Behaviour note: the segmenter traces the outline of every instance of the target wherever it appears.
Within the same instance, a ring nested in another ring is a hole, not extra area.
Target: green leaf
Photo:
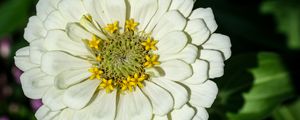
[[[300,2],[296,0],[274,0],[272,1],[266,1],[262,4],[261,9],[263,13],[270,14],[274,15],[278,24],[278,31],[284,34],[288,37],[288,47],[292,49],[300,49],[300,6]]]
[[[276,120],[300,120],[300,113],[299,115],[300,107],[300,99],[299,99],[293,103],[288,105],[284,105],[280,107],[276,110],[275,111],[273,114],[273,118]]]
[[[258,67],[250,70],[254,77],[254,82],[252,87],[249,92],[243,94],[243,96],[245,103],[240,110],[236,113],[232,113],[226,114],[230,120],[259,120],[264,118],[270,115],[270,113],[284,101],[291,97],[293,94],[293,88],[290,82],[289,74],[285,69],[280,58],[277,54],[271,53],[259,53],[257,57],[258,59]],[[246,64],[248,63],[243,63]]]
[[[226,120],[226,114],[228,111],[233,112],[237,112],[242,106],[244,102],[242,94],[244,92],[248,92],[251,87],[254,79],[252,75],[248,70],[257,66],[257,57],[255,53],[248,53],[250,54],[245,54],[237,55],[233,56],[230,60],[226,62],[225,72],[224,76],[216,80],[215,80],[218,85],[219,89],[219,93],[216,100],[212,107],[208,110],[210,115],[210,119],[213,120]]]
[[[0,37],[7,35],[12,32],[20,28],[24,28],[27,20],[28,18],[28,14],[33,0],[7,0],[7,1],[3,3],[0,7],[1,14],[0,15]]]

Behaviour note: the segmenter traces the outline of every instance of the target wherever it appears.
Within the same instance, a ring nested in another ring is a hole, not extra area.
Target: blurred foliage
[[[212,108],[209,110],[212,116],[211,117],[212,120],[259,120],[263,119],[267,117],[284,101],[291,98],[294,94],[294,90],[292,84],[290,80],[288,71],[284,67],[283,63],[279,56],[274,53],[263,52],[259,53],[252,53],[234,56],[226,65],[225,74],[223,77],[218,79],[217,82],[220,89],[220,92],[216,101]]]
[[[299,115],[300,107],[300,99],[298,99],[298,100],[291,104],[285,105],[284,105],[280,107],[276,110],[275,111],[273,114],[273,118],[276,120],[300,120],[300,113]]]
[[[280,14],[275,11],[276,10],[283,14],[290,14],[290,12],[299,12],[299,7],[293,7],[295,6],[299,6],[298,1],[281,1],[286,3],[280,7],[273,7],[274,12],[272,14],[266,15],[261,10],[267,2],[258,1],[218,0],[204,0],[196,2],[197,6],[208,7],[212,7],[219,26],[218,32],[223,33],[230,36],[233,44],[233,56],[226,64],[225,75],[221,78],[217,79],[216,81],[220,89],[219,96],[211,109],[209,109],[211,120],[271,120],[276,117],[271,117],[272,113],[277,115],[276,108],[294,101],[293,98],[300,95],[294,94],[299,92],[299,70],[296,64],[300,59],[295,56],[299,56],[299,51],[291,46],[298,46],[299,44],[294,41],[300,41],[300,38],[295,38],[293,43],[291,43],[289,35],[285,31],[282,35],[275,29],[283,25],[287,31],[293,31],[294,35],[300,35],[294,28],[299,27],[300,20],[297,18],[287,18],[290,20],[285,23],[277,20],[277,17],[271,15]],[[281,11],[282,6],[290,11]],[[288,118],[282,118],[285,120],[295,120]],[[284,26],[287,22],[291,26]],[[280,0],[271,0],[279,3]],[[265,80],[267,82],[259,82]],[[262,51],[268,51],[267,53]],[[298,90],[296,92],[294,88]],[[293,28],[288,28],[292,26]]]
[[[228,114],[229,120],[257,120],[265,118],[277,107],[285,100],[289,99],[293,94],[293,90],[289,76],[289,74],[283,66],[279,56],[275,54],[271,53],[258,53],[258,67],[250,70],[254,78],[254,82],[252,87],[249,92],[243,94],[243,98],[245,99],[245,103],[238,113],[231,114],[233,113]],[[244,78],[241,75],[240,78]]]
[[[278,24],[278,31],[284,34],[288,37],[288,46],[292,49],[300,49],[300,1],[298,0],[271,0],[263,2],[263,3],[261,8],[263,13],[273,14]]]
[[[299,56],[300,40],[300,7],[299,0],[268,0],[262,1],[258,0],[250,1],[226,0],[197,0],[195,7],[212,7],[216,17],[219,27],[217,32],[229,35],[232,41],[233,47],[232,49],[233,53],[232,58],[226,62],[225,74],[222,78],[216,79],[220,91],[215,103],[209,111],[211,120],[300,120],[299,116],[300,102],[296,101],[299,95],[293,94],[299,92],[299,68],[294,64],[300,60],[294,56]],[[13,94],[3,100],[0,98],[0,117],[7,116],[13,120],[34,120],[34,112],[30,105],[30,100],[23,95],[20,85],[14,79],[12,71],[13,63],[13,57],[16,50],[29,44],[23,38],[23,31],[30,16],[35,14],[35,5],[38,0],[0,0],[0,41],[4,36],[12,39],[11,58],[0,58],[0,66],[1,64],[0,74],[4,74],[8,76],[8,80],[5,84],[13,89]]]
[[[35,7],[33,6],[36,4],[36,0],[0,0],[0,40],[9,40],[13,39],[12,44],[10,51],[11,55],[7,58],[0,58],[0,74],[7,77],[4,79],[0,79],[0,119],[6,120],[8,118],[11,120],[34,120],[34,112],[30,105],[30,100],[25,97],[20,86],[16,81],[13,74],[12,70],[13,64],[13,57],[16,50],[23,46],[28,45],[23,38],[23,30],[27,23],[29,16],[31,16]],[[4,88],[10,89],[12,93],[7,94],[10,96],[5,96],[3,101]]]
[[[28,19],[29,14],[29,10],[30,10],[32,6],[33,0],[7,0],[1,5],[0,10],[1,11],[0,18],[0,38],[4,36],[4,35],[8,35],[18,29],[23,29]]]

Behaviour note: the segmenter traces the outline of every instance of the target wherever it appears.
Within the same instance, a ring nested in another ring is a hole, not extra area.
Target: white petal
[[[30,54],[29,49],[30,51],[30,47],[28,46],[21,48],[20,49],[16,51],[16,56],[29,56]]]
[[[62,16],[62,14],[58,11],[56,11],[58,10],[51,12],[47,18],[44,22],[45,28],[48,30],[61,29],[65,29],[65,27],[68,22],[64,16]]]
[[[36,16],[32,16],[34,17],[30,17],[29,20],[29,21],[26,28],[25,27],[24,36],[25,40],[28,40],[26,41],[30,42],[37,39],[44,37],[47,33],[47,32],[44,27],[42,21]]]
[[[87,79],[87,78],[92,75],[91,74],[88,70],[90,68],[81,68],[83,69],[78,69],[68,70],[63,72],[59,74],[55,77],[55,85],[56,87],[61,89],[65,89],[75,84],[82,82],[82,81]]]
[[[22,84],[22,88],[25,95],[30,98],[34,99],[38,99],[42,98],[42,97],[51,85],[53,85],[54,77],[50,76],[49,76],[44,73],[38,68],[34,68],[34,69],[29,70],[23,73],[20,78]]]
[[[72,109],[67,108],[63,110],[62,111],[57,118],[57,120],[74,120],[73,116],[74,116],[75,111]]]
[[[45,72],[51,75],[56,75],[64,71],[72,69],[79,69],[84,68],[91,67],[91,64],[84,60],[79,58],[77,58],[66,53],[55,51],[51,52],[48,52],[43,55],[42,60],[41,69]]]
[[[63,1],[59,2],[58,7],[59,10],[62,14],[68,21],[69,22],[75,22],[79,21],[82,16],[86,13],[85,8],[84,8],[81,0],[61,0]]]
[[[196,107],[197,111],[196,115],[194,116],[193,120],[208,120],[209,116],[208,113],[205,108],[201,107]]]
[[[173,108],[174,102],[171,95],[165,90],[158,86],[150,82],[145,81],[145,87],[142,89],[146,96],[149,98],[153,108],[153,113],[157,115],[164,116],[162,115],[167,115]]]
[[[194,5],[194,1],[192,0],[185,0],[185,2],[184,3],[180,5],[179,10],[185,17],[188,17],[191,13],[193,9]]]
[[[160,55],[163,54],[174,54],[180,52],[186,45],[188,40],[186,35],[185,34],[185,33],[178,31],[175,31],[171,32],[167,34],[160,40],[159,41],[156,46],[158,47],[157,53]]]
[[[103,1],[101,0],[102,1],[96,0],[85,0],[83,1],[86,8],[93,17],[96,17],[93,19],[98,19],[96,20],[102,27],[106,27],[107,24],[111,24],[112,22],[110,18],[111,17],[104,13],[105,6],[104,8],[105,5]]]
[[[89,13],[96,22],[97,20],[97,23],[103,27],[104,27],[106,22],[103,21],[102,17],[105,17],[106,19],[107,20],[106,16],[104,14],[103,12],[102,14],[103,9],[101,6],[100,8],[98,7],[102,5],[99,3],[102,1],[96,0],[83,0],[82,3],[83,1],[83,6],[84,6],[88,14]],[[99,15],[98,12],[96,9],[100,9],[102,10],[99,10]]]
[[[108,94],[104,91],[103,90],[93,103],[91,103],[91,106],[93,106],[93,109],[89,109],[92,111],[95,111],[90,114],[91,115],[93,119],[102,120],[113,120],[115,118],[116,110],[116,96],[117,92],[116,91],[112,91],[114,92]],[[100,108],[102,109],[99,109]]]
[[[197,47],[193,45],[189,44],[183,49],[183,50],[176,54],[169,54],[165,55],[165,54],[160,56],[159,61],[166,61],[170,60],[179,59],[185,61],[185,62],[190,64],[194,63],[196,59],[198,56],[198,52],[199,52]]]
[[[147,68],[145,69],[145,73],[151,76],[152,77],[160,77],[164,75],[164,73],[160,71],[161,69],[157,67],[153,67],[151,68]]]
[[[104,11],[104,12],[109,19],[110,17],[110,24],[116,21],[120,22],[119,23],[119,27],[120,25],[121,29],[124,28],[125,24],[126,14],[126,9],[125,0],[102,0],[101,3],[103,4],[102,7]]]
[[[209,49],[218,50],[222,52],[224,56],[225,60],[227,60],[231,55],[231,45],[230,38],[227,36],[220,34],[215,34],[217,33],[213,34],[212,34],[208,41],[201,46],[205,49]]]
[[[93,34],[89,32],[80,25],[81,24],[75,23],[69,23],[68,25],[67,23],[66,32],[69,37],[70,38],[75,41],[78,42],[84,42],[81,40],[85,39],[89,39],[88,40],[92,38]]]
[[[78,110],[84,107],[88,104],[98,87],[100,82],[99,80],[87,80],[83,82],[78,84],[71,87],[66,90],[64,95],[63,102],[69,107],[73,109],[77,109]]]
[[[16,56],[14,57],[15,63],[15,64],[20,70],[25,71],[29,70],[33,68],[39,67],[39,65],[37,64],[32,63],[30,60],[29,56]]]
[[[114,120],[116,112],[116,97],[117,91],[114,91],[110,93],[106,93],[103,89],[102,91],[100,91],[93,101],[85,108],[75,113],[74,120],[88,120],[86,119],[93,120]]]
[[[202,60],[196,60],[196,62],[192,64],[193,71],[193,75],[189,78],[183,81],[184,83],[191,84],[200,84],[207,80],[208,78],[208,72],[209,66],[207,62]]]
[[[117,108],[117,113],[116,120],[150,120],[152,116],[152,108],[150,103],[148,99],[142,92],[138,87],[134,92],[124,93],[126,94],[120,94],[119,101]]]
[[[39,0],[36,6],[37,15],[42,21],[46,19],[48,15],[56,9],[57,9],[58,2],[62,0]]]
[[[181,14],[182,13],[185,17],[189,16],[193,8],[194,2],[193,0],[173,0],[171,6],[170,5],[170,10],[179,10]]]
[[[171,60],[169,61],[164,62],[159,66],[163,69],[164,75],[165,73],[164,77],[168,79],[178,81],[183,80],[192,76],[193,72],[191,67],[186,63],[180,60]]]
[[[176,10],[183,4],[185,0],[172,0],[172,3],[170,7],[170,10]]]
[[[29,56],[29,46],[19,49],[16,53],[16,56],[14,57],[15,63],[16,66],[23,71],[25,71],[29,70],[33,68],[39,67],[39,65],[37,64],[32,63]]]
[[[191,42],[196,45],[198,46],[202,44],[206,41],[207,41],[210,35],[210,32],[205,23],[202,19],[194,19],[189,21],[188,20],[187,27],[186,26],[185,30],[190,36],[192,40]]]
[[[175,110],[171,112],[171,116],[172,120],[191,120],[195,114],[195,110],[187,105],[184,105],[181,109],[177,109],[177,111],[175,108]]]
[[[31,62],[37,64],[41,64],[41,60],[42,56],[46,51],[43,46],[43,44],[44,40],[42,39],[37,39],[39,40],[35,40],[30,43],[30,58]]]
[[[64,51],[70,53],[74,55],[89,55],[90,53],[85,46],[83,42],[76,41],[72,41],[67,35],[64,31],[58,30],[52,30],[48,32],[48,34],[45,39],[44,45],[45,49],[50,50],[48,51],[55,50]]]
[[[166,13],[165,13],[159,21],[159,22],[155,28],[154,29],[152,34],[154,38],[159,40],[160,39],[168,33],[174,31],[179,31],[183,30],[186,25],[186,19],[177,11],[170,11]]]
[[[81,17],[83,18],[80,20],[80,25],[86,29],[86,30],[103,39],[106,39],[106,36],[100,31],[101,27],[100,29],[96,24],[97,23],[92,22],[85,17]],[[88,39],[90,39],[89,37]]]
[[[154,115],[154,116],[153,120],[169,120],[167,115],[163,116]]]
[[[151,20],[147,27],[145,31],[148,33],[151,33],[154,28],[158,23],[160,19],[168,10],[171,4],[171,0],[158,0],[158,9],[157,11]]]
[[[224,73],[224,61],[223,56],[219,51],[209,50],[201,50],[200,53],[200,59],[205,60],[209,63],[209,78],[214,78],[221,77]]]
[[[184,104],[185,105],[188,101],[189,96],[187,90],[182,86],[174,82],[167,79],[161,78],[155,78],[157,79],[152,79],[152,81],[156,83],[158,85],[170,92],[170,93],[172,96],[174,100],[174,108],[177,109],[181,108]]]
[[[158,0],[137,0],[139,1],[133,0],[129,0],[130,7],[131,9],[130,8],[131,15],[130,13],[130,18],[133,18],[134,20],[139,22],[138,30],[139,29],[141,31],[145,29],[156,12],[158,8]]]
[[[50,108],[53,111],[57,111],[62,109],[66,107],[67,106],[63,104],[62,99],[63,101],[62,97],[63,99],[64,90],[60,90],[55,87],[50,88],[48,91],[47,91],[43,97],[42,102],[43,100],[43,104]]]
[[[213,12],[211,8],[199,8],[195,10],[194,10],[189,18],[190,19],[196,19],[200,18],[204,20],[207,26],[211,32],[212,33],[214,33],[216,30],[218,26],[215,20]]]
[[[191,90],[191,96],[190,101],[191,105],[199,107],[203,107],[208,108],[212,105],[217,95],[218,91],[217,85],[213,82],[209,80],[204,83],[199,85],[190,85],[186,84]]]
[[[59,115],[60,111],[52,111],[47,107],[44,105],[40,107],[35,114],[35,117],[39,120],[54,120],[52,119]]]

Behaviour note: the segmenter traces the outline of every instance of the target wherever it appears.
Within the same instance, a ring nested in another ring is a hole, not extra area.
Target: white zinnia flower
[[[21,77],[22,87],[26,96],[33,99],[42,99],[44,105],[36,112],[36,118],[40,120],[127,120],[157,120],[161,119],[184,120],[208,120],[208,114],[205,108],[209,108],[216,97],[218,89],[215,83],[209,80],[223,75],[224,60],[228,59],[231,54],[230,48],[231,44],[229,38],[223,35],[214,33],[217,27],[211,8],[199,8],[192,11],[195,0],[40,0],[37,5],[37,15],[30,18],[24,37],[31,44],[17,51],[15,59],[16,65],[25,72]]]

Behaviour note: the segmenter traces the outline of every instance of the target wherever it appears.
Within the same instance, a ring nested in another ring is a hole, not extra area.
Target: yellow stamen
[[[102,60],[102,58],[99,54],[97,57],[96,55],[96,60],[97,62],[101,62]]]
[[[148,68],[152,67],[156,65],[159,65],[160,63],[158,60],[159,56],[158,55],[154,55],[151,57],[148,55],[145,56],[145,57],[147,61],[147,62],[144,63],[144,66]]]
[[[92,40],[89,41],[89,47],[92,48],[99,50],[97,49],[99,49],[99,45],[101,41],[102,40],[95,35],[93,35]]]
[[[101,78],[102,73],[103,75],[103,71],[99,70],[99,68],[95,67],[91,68],[89,70],[90,74],[91,72],[92,74],[89,79],[91,79],[92,80],[96,78],[100,80]]]
[[[102,81],[100,85],[101,88],[105,89],[107,93],[109,93],[114,90],[114,88],[112,84],[113,82],[113,80],[109,79],[111,80],[102,79]]]
[[[138,75],[140,74],[135,74],[133,78],[130,79],[131,83],[130,81],[130,85],[137,87],[135,86],[137,86],[141,88],[145,87],[144,86],[143,84],[144,80],[148,79],[147,78],[147,75],[143,74],[140,76]]]
[[[126,27],[125,25],[126,29],[127,30],[135,31],[137,26],[139,25],[139,23],[134,21],[134,19],[129,19],[131,20],[126,20]]]
[[[104,28],[107,32],[111,33],[111,34],[119,30],[119,22],[117,21],[112,24],[108,24],[107,27]]]
[[[151,39],[153,38],[148,37],[148,39],[144,42],[142,44],[145,48],[145,50],[149,51],[150,49],[155,51],[156,49],[157,51],[156,43],[157,45],[158,41]]]
[[[133,87],[130,83],[130,79],[126,79],[128,80],[122,80],[121,87],[122,92],[126,92],[124,91],[129,90],[131,93],[133,91]]]

